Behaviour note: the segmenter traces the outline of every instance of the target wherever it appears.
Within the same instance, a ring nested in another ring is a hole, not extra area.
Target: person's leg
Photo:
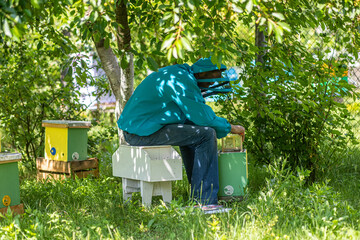
[[[137,146],[170,145],[179,146],[182,150],[182,157],[192,189],[192,196],[204,204],[217,204],[217,195],[219,187],[218,168],[218,161],[216,135],[215,130],[209,127],[198,126],[182,124],[173,124],[165,126],[161,129],[153,134],[148,136],[139,136],[132,134],[124,133],[125,140],[131,145]]]
[[[182,157],[186,172],[189,183],[191,184],[192,174],[194,161],[195,155],[195,151],[194,147],[188,146],[180,146],[181,155]]]

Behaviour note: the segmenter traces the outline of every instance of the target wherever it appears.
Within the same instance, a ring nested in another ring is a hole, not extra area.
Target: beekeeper
[[[222,72],[226,70],[226,66],[222,64],[220,69],[212,63],[210,58],[203,58],[194,63],[191,67],[187,64],[181,64],[164,67],[146,77],[136,89],[124,108],[123,112],[117,122],[119,128],[123,130],[126,142],[134,146],[170,145],[179,146],[186,171],[188,180],[191,185],[191,197],[202,204],[217,204],[217,196],[219,188],[217,138],[222,138],[231,132],[244,136],[245,130],[243,126],[230,124],[226,119],[216,116],[213,110],[206,104],[201,90],[212,90],[210,86],[217,82],[227,80],[222,77]]]

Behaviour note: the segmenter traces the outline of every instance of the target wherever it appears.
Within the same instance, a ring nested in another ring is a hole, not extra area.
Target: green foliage
[[[352,209],[352,205],[349,205],[334,188],[332,188],[326,180],[322,183],[315,183],[307,187],[306,180],[310,173],[308,170],[303,170],[299,168],[294,172],[286,168],[286,162],[277,161],[268,168],[270,175],[266,182],[266,186],[264,191],[259,192],[259,198],[248,206],[255,218],[259,220],[259,224],[270,225],[269,234],[276,235],[280,232],[285,233],[292,239],[315,235],[320,238],[325,238],[330,235],[335,238],[343,236],[347,223],[347,218],[356,219],[358,214]],[[291,230],[299,227],[297,226],[303,226],[299,232],[295,234]]]
[[[353,140],[354,135],[349,121],[351,116],[345,104],[340,101],[344,98],[357,98],[357,94],[353,92],[354,88],[346,82],[347,66],[357,61],[358,35],[355,25],[350,27],[354,14],[359,14],[359,10],[346,4],[349,11],[336,14],[323,5],[316,2],[302,2],[308,11],[302,12],[294,11],[293,2],[286,5],[273,1],[268,2],[264,1],[267,9],[275,10],[282,14],[270,14],[281,20],[285,18],[291,26],[291,33],[283,34],[279,42],[279,34],[272,32],[273,26],[267,29],[268,36],[265,48],[261,49],[248,44],[251,51],[243,54],[239,64],[242,70],[239,81],[243,81],[243,88],[234,84],[234,96],[230,99],[223,98],[218,104],[223,106],[221,113],[233,123],[238,123],[247,126],[247,148],[258,162],[267,163],[279,158],[288,159],[288,163],[294,170],[299,166],[312,170],[311,177],[313,181],[316,171],[330,164],[325,158],[325,152],[320,150],[322,144],[330,146],[328,151],[335,152],[345,148],[347,143]],[[334,11],[340,7],[341,3],[333,1],[328,5],[333,7]],[[255,63],[254,59],[263,52],[262,61]],[[309,12],[314,12],[316,18],[311,18]],[[352,47],[348,44],[350,39],[354,39]],[[260,30],[266,30],[260,26]]]
[[[118,130],[117,126],[111,126],[107,125],[102,122],[98,124],[93,121],[90,129],[88,133],[88,153],[89,157],[97,157],[100,161],[101,168],[100,174],[104,174],[108,176],[112,176],[112,162],[106,160],[111,159],[112,155],[117,149],[119,144],[118,139]]]
[[[323,157],[320,150],[321,144],[329,143],[331,151],[338,151],[346,147],[347,142],[353,139],[352,126],[349,121],[351,117],[344,103],[340,103],[336,100],[352,95],[353,87],[343,80],[335,81],[329,68],[324,67],[326,59],[316,59],[305,52],[298,51],[290,57],[285,65],[280,59],[285,59],[283,50],[274,48],[266,55],[269,66],[246,64],[240,78],[244,83],[243,88],[234,87],[236,92],[232,100],[224,99],[219,103],[225,105],[221,112],[234,123],[240,123],[247,126],[247,148],[258,162],[267,163],[279,158],[288,159],[288,163],[295,169],[298,165],[315,171],[321,164]],[[340,78],[342,71],[335,69],[336,73],[335,78]],[[242,109],[232,103],[238,102],[242,105]]]
[[[146,68],[154,70],[170,63],[194,62],[200,57],[208,57],[211,52],[218,63],[237,57],[241,57],[242,51],[247,51],[242,47],[243,41],[250,38],[248,30],[239,35],[238,31],[242,21],[247,23],[256,21],[263,25],[269,24],[280,40],[284,32],[289,31],[289,27],[284,21],[282,13],[276,8],[272,8],[260,1],[220,1],[180,0],[176,1],[126,1],[132,40],[131,52],[135,53],[135,71],[142,74]],[[4,4],[5,8],[0,11],[0,31],[6,39],[20,40],[23,34],[30,29],[43,28],[41,34],[57,41],[67,52],[71,51],[72,41],[67,37],[63,36],[60,32],[72,33],[76,41],[80,40],[84,43],[105,39],[105,45],[113,48],[119,59],[121,59],[120,64],[122,68],[128,67],[128,60],[125,53],[116,47],[117,42],[112,40],[118,38],[118,31],[121,27],[117,22],[115,13],[118,1],[110,0],[84,2],[80,1],[51,1],[14,1]],[[23,29],[17,34],[13,34],[7,29],[20,29],[19,25]]]
[[[78,113],[83,109],[79,102],[79,94],[69,78],[60,79],[60,70],[59,66],[63,60],[56,56],[54,56],[53,47],[48,45],[38,49],[32,44],[18,44],[14,43],[10,47],[6,45],[1,49],[0,87],[0,120],[6,142],[14,149],[21,152],[26,160],[33,160],[37,157],[43,155],[44,141],[44,130],[41,126],[42,120],[51,119],[79,119]]]

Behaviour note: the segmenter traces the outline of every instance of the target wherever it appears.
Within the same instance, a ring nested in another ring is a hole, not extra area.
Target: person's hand
[[[245,128],[243,126],[237,125],[231,125],[231,133],[240,135],[241,137],[242,135],[242,139],[244,142],[245,138]]]

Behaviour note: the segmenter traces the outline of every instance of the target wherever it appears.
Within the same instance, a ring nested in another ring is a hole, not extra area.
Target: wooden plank
[[[67,178],[72,178],[74,179],[76,175],[79,178],[85,178],[90,175],[94,176],[95,177],[99,177],[99,169],[92,169],[94,170],[79,171],[74,173],[70,175],[62,173],[48,172],[46,172],[38,171],[37,175],[37,179],[38,181],[45,180],[63,180]]]
[[[89,128],[92,126],[68,126],[68,128]]]
[[[8,163],[17,162],[21,161],[21,159],[16,159],[18,160],[12,160],[4,161],[0,161],[0,164],[4,164]]]
[[[0,152],[0,164],[3,163],[11,162],[16,161],[21,161],[22,157],[23,156],[19,153],[14,153]]]
[[[86,160],[75,161],[65,162],[63,161],[49,160],[42,157],[38,157],[36,161],[37,167],[38,170],[42,170],[52,172],[70,173],[76,171],[89,169],[98,168],[98,164],[99,162],[97,158],[90,158]]]
[[[92,127],[90,125],[80,126],[65,124],[58,123],[60,124],[54,123],[42,123],[42,127],[46,127],[59,128],[88,128]]]
[[[37,170],[43,170],[51,172],[58,172],[71,174],[71,167],[70,163],[72,162],[67,162],[52,160],[45,159],[42,157],[40,157],[36,159]]]
[[[68,125],[66,124],[60,124],[46,123],[42,123],[42,127],[46,127],[59,128],[68,128]]]
[[[71,175],[69,175],[62,173],[58,173],[44,172],[40,172],[40,170],[37,174],[37,179],[38,181],[55,180],[63,180],[67,178],[71,178]]]
[[[90,158],[86,160],[76,161],[72,161],[70,162],[71,166],[70,167],[72,171],[75,171],[89,169],[98,168],[98,159],[96,158]]]
[[[74,174],[79,178],[85,178],[89,176],[89,175],[93,175],[95,177],[99,177],[99,169],[95,169],[93,170],[83,171],[75,172]]]
[[[18,204],[20,205],[10,206],[10,208],[13,214],[23,214],[24,212],[24,208],[23,204]],[[5,215],[6,215],[7,211],[8,211],[8,207],[5,207],[0,209],[0,214]]]
[[[86,160],[66,162],[53,160],[44,159],[43,157],[39,157],[36,162],[37,166],[37,180],[48,180],[46,179],[54,180],[62,180],[68,178],[74,178],[76,175],[80,178],[84,178],[88,176],[88,175],[92,175],[99,178],[99,162],[97,158],[90,158]]]

